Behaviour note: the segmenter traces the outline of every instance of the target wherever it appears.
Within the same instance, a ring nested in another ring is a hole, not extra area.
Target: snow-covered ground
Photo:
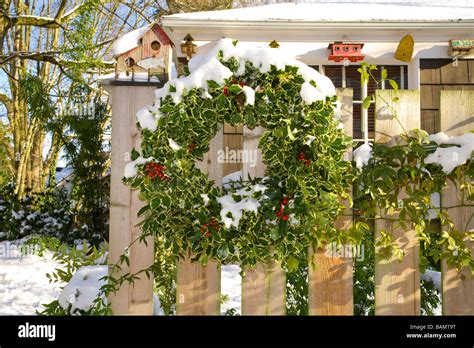
[[[221,306],[221,313],[224,314],[228,310],[232,308],[235,309],[236,313],[241,315],[241,286],[242,280],[240,274],[241,268],[237,265],[224,265],[221,269],[221,291],[222,295],[227,295],[228,301],[224,302]]]
[[[23,254],[19,251],[19,242],[0,242],[0,315],[34,315],[36,310],[43,310],[42,305],[59,298],[64,301],[70,297],[71,290],[74,294],[76,288],[81,287],[82,293],[88,295],[98,292],[101,276],[87,277],[90,281],[86,282],[80,276],[87,270],[77,271],[74,280],[66,287],[66,291],[61,295],[60,285],[56,283],[50,283],[45,274],[52,272],[61,265],[52,259],[52,252],[45,252],[42,257],[31,253]],[[240,315],[241,291],[241,283],[240,268],[235,265],[227,265],[222,267],[222,294],[229,298],[221,307],[222,314],[233,307]],[[105,266],[91,266],[87,273],[99,274]],[[155,315],[162,314],[159,302],[155,297]],[[84,303],[78,301],[78,308],[84,309]],[[90,296],[83,297],[87,302]],[[96,289],[90,289],[95,285]],[[90,280],[94,281],[93,285]]]
[[[24,256],[18,249],[18,244],[9,242],[0,242],[0,315],[34,315],[36,310],[42,310],[42,304],[48,303],[58,298],[60,291],[59,285],[50,282],[46,276],[47,273],[52,273],[59,265],[56,261],[52,260],[52,253],[46,251],[42,257],[30,254]]]

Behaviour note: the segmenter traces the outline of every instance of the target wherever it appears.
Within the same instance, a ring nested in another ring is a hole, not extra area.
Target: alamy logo
[[[18,337],[23,338],[46,338],[50,341],[55,341],[55,325],[41,325],[29,324],[27,321],[26,324],[18,326]]]
[[[249,164],[249,167],[256,167],[258,158],[258,153],[256,149],[249,150],[237,149],[239,150],[233,149],[228,148],[230,147],[225,147],[225,149],[217,151],[217,163],[242,163]]]

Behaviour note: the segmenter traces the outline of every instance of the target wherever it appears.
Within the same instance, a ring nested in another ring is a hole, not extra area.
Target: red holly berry
[[[281,200],[281,204],[283,205],[287,205],[288,203],[288,199],[289,198],[285,197]]]
[[[244,81],[240,81],[239,85],[241,86],[239,87],[244,87],[245,86],[245,82]]]
[[[289,217],[288,215],[283,215],[282,218],[283,221],[288,221]]]
[[[304,163],[305,163],[306,166],[309,166],[311,164],[311,160],[307,159],[306,159]]]
[[[188,145],[188,151],[189,153],[193,151],[196,147],[196,144],[192,143]]]
[[[230,95],[229,94],[229,90],[227,86],[224,86],[223,90],[223,94],[226,96]]]
[[[234,84],[238,83],[237,82],[236,78],[235,80],[234,78],[231,83]]]
[[[280,210],[276,212],[276,216],[279,217],[282,215],[282,210]]]
[[[154,179],[157,177],[162,180],[167,180],[170,178],[163,173],[163,172],[166,168],[167,167],[163,165],[159,165],[158,163],[149,162],[145,167],[145,172],[148,178]]]
[[[299,161],[300,160],[304,160],[305,159],[305,155],[304,152],[301,151],[298,156]]]

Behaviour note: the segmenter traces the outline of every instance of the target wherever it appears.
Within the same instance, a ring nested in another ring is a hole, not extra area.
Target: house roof
[[[259,22],[282,23],[306,22],[313,23],[318,22],[323,23],[346,22],[370,23],[385,22],[470,22],[474,23],[474,2],[467,0],[446,1],[442,0],[408,0],[402,1],[370,0],[334,0],[314,0],[310,3],[306,2],[284,3],[251,7],[238,8],[226,10],[175,14],[162,17],[164,26],[181,21],[192,22],[208,21],[223,22]]]

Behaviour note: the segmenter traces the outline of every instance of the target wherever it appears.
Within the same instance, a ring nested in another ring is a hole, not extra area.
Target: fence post
[[[443,315],[474,315],[474,277],[466,266],[460,273],[454,268],[449,267],[445,261],[442,261]],[[474,130],[474,91],[448,90],[450,91],[441,91],[440,102],[440,130],[451,136],[460,135]],[[445,208],[449,215],[453,221],[455,227],[460,231],[474,231],[473,207],[460,207],[463,201],[459,187],[455,185],[456,183],[449,181],[448,186],[444,188],[441,194],[441,207],[455,207],[453,208]],[[474,255],[474,244],[468,241],[467,235],[465,239],[471,249],[471,255]]]
[[[177,315],[220,315],[220,268],[218,262],[211,260],[205,266],[198,262],[191,261],[193,255],[185,255],[184,258],[180,258],[177,269],[177,288],[176,311]],[[205,155],[202,161],[197,162],[196,165],[201,171],[208,173],[209,179],[214,181],[215,185],[219,186],[222,184],[223,170],[223,164],[217,161],[217,152],[223,149],[223,128],[220,128],[210,143],[209,150]]]
[[[395,242],[405,254],[404,258],[400,261],[394,256],[387,260],[380,257],[376,249],[375,260],[375,315],[420,315],[419,247],[419,241],[413,228],[403,229],[395,222],[383,219],[383,217],[397,218],[396,214],[388,215],[382,208],[377,213],[382,219],[377,219],[375,225],[375,236],[376,242],[380,237],[379,230],[391,231]],[[398,134],[403,133],[403,128],[408,131],[420,127],[420,95],[418,90],[377,90],[375,106],[375,141],[379,143],[386,143]],[[398,121],[394,119],[387,105],[387,101],[397,111]],[[399,97],[399,102],[392,103],[393,97]],[[399,200],[403,199],[403,193],[399,195]]]
[[[254,269],[244,269],[245,274],[242,280],[242,315],[284,315],[286,308],[286,275],[279,262],[273,261],[269,261],[266,263],[258,263]],[[244,162],[242,172],[242,179],[247,180],[249,174],[252,178],[259,177],[263,177],[265,172],[265,165],[262,160],[263,160],[261,151],[258,147],[260,135],[265,131],[262,127],[257,127],[252,130],[244,126],[243,133],[243,150],[248,152],[252,151],[256,151],[257,157],[247,156],[249,158],[256,158],[256,163],[254,167],[250,163]]]
[[[136,127],[136,112],[145,105],[150,104],[154,99],[154,91],[157,86],[131,86],[107,85],[103,85],[109,94],[109,102],[112,108],[112,131],[111,149],[110,202],[109,265],[115,264],[133,240],[139,236],[141,230],[136,226],[138,222],[137,213],[142,205],[138,198],[138,193],[122,183],[125,164],[131,160],[130,155],[132,149],[140,147],[140,134]],[[153,277],[149,278],[142,273],[132,286],[126,281],[117,292],[109,297],[113,314],[119,315],[134,314],[149,315],[153,314]],[[154,248],[153,237],[148,237],[147,244],[136,242],[130,247],[130,267],[121,264],[122,270],[114,274],[116,276],[145,269],[152,265],[154,258]]]
[[[309,255],[308,276],[309,284],[308,309],[310,315],[353,315],[353,261],[351,256],[337,257],[334,255],[326,255],[325,248],[314,250],[311,246],[308,251]],[[341,116],[341,121],[344,126],[345,133],[351,137],[353,133],[353,90],[349,88],[338,88],[337,91],[338,98],[342,105]],[[345,216],[341,217],[336,223],[339,228],[349,228],[352,223],[352,212],[349,206],[349,202],[345,201],[344,203],[346,207]],[[352,156],[352,148],[346,153],[345,160],[350,160]]]

